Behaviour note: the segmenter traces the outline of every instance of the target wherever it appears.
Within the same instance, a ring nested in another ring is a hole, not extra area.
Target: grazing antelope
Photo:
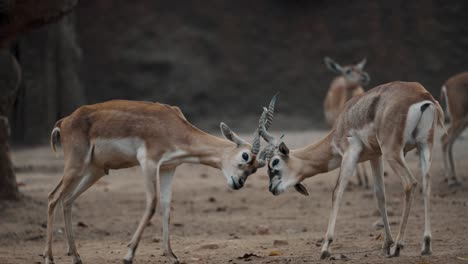
[[[364,59],[360,62],[354,65],[341,66],[330,58],[325,56],[324,62],[328,69],[340,75],[333,80],[327,93],[324,103],[324,111],[326,120],[329,126],[332,127],[341,112],[344,108],[347,101],[353,97],[365,93],[363,87],[369,83],[370,79],[369,75],[364,70],[366,63],[366,59]],[[358,181],[358,185],[367,188],[369,187],[368,178],[365,165],[362,162],[356,169],[356,174]]]
[[[456,176],[453,158],[453,145],[455,141],[462,133],[468,125],[468,72],[463,72],[452,77],[446,81],[441,90],[441,101],[445,103],[446,113],[450,120],[450,126],[447,135],[445,135],[441,138],[442,148],[444,159],[444,165],[446,177],[448,181],[448,186],[453,186],[460,185],[461,183]]]
[[[393,82],[382,85],[349,100],[330,132],[319,142],[302,148],[290,151],[284,142],[275,140],[265,129],[261,129],[261,135],[270,144],[265,147],[270,182],[269,189],[274,195],[279,195],[292,185],[301,193],[307,195],[307,190],[299,183],[305,179],[341,167],[337,183],[332,195],[332,208],[327,231],[321,251],[322,260],[330,256],[330,245],[334,238],[335,225],[342,196],[346,186],[358,163],[370,160],[374,178],[374,189],[385,232],[383,250],[387,256],[398,256],[403,246],[407,222],[417,181],[406,164],[405,153],[416,147],[419,151],[420,166],[422,172],[425,215],[425,226],[422,250],[423,255],[431,254],[430,204],[430,177],[428,173],[431,164],[434,130],[438,119],[439,125],[443,127],[443,112],[439,104],[422,85],[412,82]],[[394,243],[387,217],[383,176],[383,163],[384,159],[401,178],[404,192],[404,206],[398,235]]]
[[[64,154],[64,175],[57,185],[49,194],[46,247],[44,253],[45,263],[53,263],[52,244],[54,211],[58,202],[62,203],[69,254],[73,256],[73,264],[82,263],[76,248],[72,230],[71,217],[72,205],[76,198],[90,187],[111,169],[120,169],[140,165],[144,174],[146,197],[146,209],[135,233],[128,246],[128,252],[124,259],[124,263],[132,263],[138,245],[144,229],[154,214],[159,193],[162,212],[162,222],[164,255],[177,264],[179,260],[171,250],[169,232],[171,193],[171,186],[176,167],[183,163],[203,164],[222,170],[230,187],[235,190],[242,188],[248,176],[265,165],[265,161],[256,158],[260,148],[260,137],[258,128],[252,145],[238,136],[224,123],[220,124],[221,132],[227,140],[205,133],[188,122],[178,107],[158,103],[135,101],[116,100],[81,107],[68,116],[58,121],[51,133],[51,147],[55,151],[57,143],[60,139]],[[272,115],[277,96],[274,96],[270,103],[268,114]],[[265,123],[265,113],[259,123]]]

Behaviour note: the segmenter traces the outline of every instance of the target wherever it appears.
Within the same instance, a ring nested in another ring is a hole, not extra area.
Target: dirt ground
[[[432,206],[433,256],[421,257],[420,251],[423,234],[424,218],[422,195],[418,192],[410,215],[405,247],[399,258],[386,259],[380,252],[383,230],[373,226],[379,218],[372,192],[352,185],[345,193],[336,228],[336,238],[332,246],[334,260],[319,261],[319,241],[325,234],[331,203],[331,194],[338,170],[305,181],[310,193],[308,198],[291,190],[277,198],[268,192],[268,179],[264,168],[249,178],[244,188],[238,191],[229,190],[221,172],[201,165],[183,165],[177,169],[174,187],[171,232],[173,250],[182,262],[189,263],[417,263],[468,263],[468,181],[461,187],[449,189],[443,181],[440,148],[437,143],[431,173],[433,177]],[[125,170],[112,171],[78,199],[73,208],[73,225],[79,252],[84,263],[120,263],[127,250],[126,245],[136,228],[145,206],[143,182],[139,167]],[[17,178],[24,198],[19,202],[0,202],[0,263],[40,263],[45,240],[46,206],[47,194],[60,178],[63,160],[54,155],[48,147],[14,150],[12,154],[18,171]],[[166,258],[162,257],[161,232],[161,221],[159,211],[145,231],[135,259],[135,263],[167,263]],[[396,236],[402,207],[402,190],[399,178],[389,171],[386,181],[387,201],[393,235]],[[71,257],[66,256],[66,243],[63,232],[63,221],[60,205],[56,214],[55,236],[53,245],[56,264],[71,263]],[[467,178],[468,160],[468,140],[457,141],[455,148],[456,164],[459,176]],[[285,141],[291,147],[297,147],[318,140],[325,132],[286,133]],[[419,177],[415,155],[410,153],[408,158],[413,171]],[[280,252],[280,256],[268,256],[273,251]],[[247,258],[242,257],[248,253],[255,254]]]

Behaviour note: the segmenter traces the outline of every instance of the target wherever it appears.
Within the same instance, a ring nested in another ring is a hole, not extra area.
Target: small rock
[[[209,250],[219,249],[219,245],[214,243],[210,244],[206,244],[201,246],[200,249],[211,249]]]
[[[273,246],[277,247],[281,246],[285,246],[289,244],[286,240],[274,240],[273,245]]]
[[[265,235],[269,234],[269,226],[267,225],[261,225],[257,226],[257,234],[261,235]]]
[[[212,203],[216,202],[216,199],[213,197],[209,197],[208,201]]]
[[[256,257],[259,258],[261,257],[253,253],[246,253],[242,256],[237,258],[240,259],[245,259],[246,261],[250,261],[251,256],[252,257]],[[248,259],[250,260],[247,260]]]
[[[224,212],[228,209],[224,206],[222,207],[218,207],[216,208],[216,212]]]
[[[272,250],[269,254],[269,256],[278,256],[283,254],[279,251],[275,250],[273,252]]]
[[[78,227],[86,228],[89,226],[83,222],[79,221],[77,224]]]
[[[199,175],[201,176],[199,177],[204,178],[208,178],[208,174],[204,173],[203,173]]]
[[[176,227],[182,227],[185,225],[182,223],[174,223],[172,224]]]
[[[157,243],[161,242],[160,241],[160,239],[155,237],[155,238],[152,239],[152,242]]]
[[[37,236],[33,236],[25,239],[26,241],[30,241],[41,240],[45,237],[42,235],[35,235]]]

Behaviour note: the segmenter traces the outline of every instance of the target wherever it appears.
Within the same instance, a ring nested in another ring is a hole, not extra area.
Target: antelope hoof
[[[331,255],[329,251],[327,250],[325,250],[321,252],[320,259],[328,259]]]
[[[391,246],[395,243],[392,240],[384,242],[383,247],[382,245],[382,249],[383,253],[387,256],[390,256]]]
[[[132,264],[133,262],[133,260],[131,260],[123,259],[123,264]]]
[[[393,245],[390,250],[390,255],[389,253],[388,257],[399,257],[400,255],[400,250],[403,249],[404,246],[401,244],[396,243],[398,244]]]
[[[168,253],[166,252],[162,254],[164,255],[162,256],[166,256],[169,259],[170,263],[175,264],[180,264],[180,262],[174,253],[170,252],[172,253]]]
[[[45,264],[54,264],[54,262],[53,258],[46,257],[45,260]]]
[[[73,258],[72,264],[82,264],[82,262],[79,256],[75,258]]]
[[[421,253],[421,255],[431,255],[432,253],[431,241],[431,237],[429,236],[425,236],[424,239],[423,245]]]

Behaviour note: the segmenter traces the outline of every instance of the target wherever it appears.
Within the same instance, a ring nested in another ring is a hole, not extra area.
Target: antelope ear
[[[304,185],[300,183],[299,183],[295,185],[294,186],[295,190],[301,194],[305,196],[309,196],[309,192],[308,191]]]
[[[367,60],[365,57],[364,59],[360,61],[360,62],[356,64],[356,67],[361,70],[363,70],[366,64]]]
[[[324,60],[325,64],[327,67],[327,68],[336,73],[341,74],[342,72],[342,67],[337,63],[330,58],[329,57],[325,57]]]
[[[281,142],[278,147],[278,150],[283,154],[287,156],[289,155],[289,149],[284,142]]]
[[[233,137],[232,130],[223,122],[220,123],[220,128],[221,132],[225,138],[231,141],[233,141]]]

